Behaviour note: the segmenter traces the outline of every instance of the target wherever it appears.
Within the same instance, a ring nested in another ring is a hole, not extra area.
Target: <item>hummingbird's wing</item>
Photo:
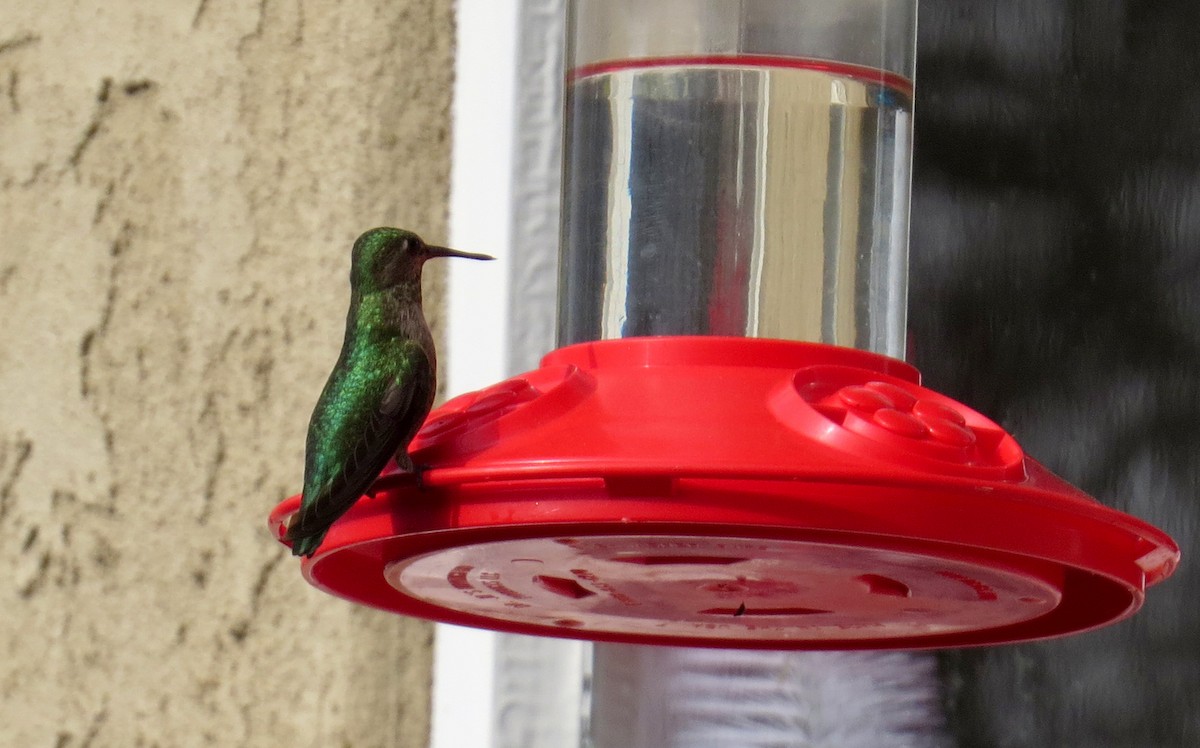
[[[310,427],[305,486],[300,510],[287,532],[297,555],[310,555],[319,544],[328,528],[358,500],[376,479],[392,455],[411,440],[424,421],[433,399],[434,377],[431,364],[421,345],[408,340],[389,356],[389,375],[372,377],[362,371],[378,371],[377,367],[352,368],[341,383],[331,380],[327,388],[331,401],[346,387],[361,389],[377,405],[372,408],[319,408]]]

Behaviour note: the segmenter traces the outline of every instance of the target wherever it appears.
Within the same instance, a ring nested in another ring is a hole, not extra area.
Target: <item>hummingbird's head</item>
[[[495,259],[488,255],[463,252],[439,246],[426,244],[416,233],[400,229],[383,227],[369,230],[356,239],[352,252],[351,282],[354,287],[367,291],[384,289],[406,283],[420,282],[422,266],[426,260],[435,257],[462,257],[470,259],[489,260]]]

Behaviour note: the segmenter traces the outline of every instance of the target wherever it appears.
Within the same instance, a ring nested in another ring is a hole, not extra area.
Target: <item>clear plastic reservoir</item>
[[[903,356],[905,315],[915,2],[908,0],[573,0],[570,10],[559,345],[599,339],[649,335],[731,335],[817,341]]]

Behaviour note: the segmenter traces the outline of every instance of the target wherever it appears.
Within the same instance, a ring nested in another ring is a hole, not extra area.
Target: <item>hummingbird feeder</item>
[[[399,614],[510,632],[617,642],[769,649],[933,648],[1027,641],[1087,630],[1127,618],[1141,607],[1146,588],[1173,573],[1180,551],[1163,531],[1090,499],[1032,460],[1003,428],[970,408],[921,385],[918,371],[903,361],[915,3],[911,0],[850,0],[843,3],[577,0],[570,2],[559,347],[537,369],[449,401],[432,412],[409,450],[422,478],[390,470],[331,528],[319,550],[300,565],[310,583],[332,594]],[[299,496],[277,506],[269,521],[281,541]]]

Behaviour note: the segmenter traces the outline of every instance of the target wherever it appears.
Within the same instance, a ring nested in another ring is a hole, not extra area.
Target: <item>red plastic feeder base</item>
[[[411,448],[415,463],[430,466],[418,488],[408,475],[388,474],[331,529],[318,553],[301,564],[307,580],[334,595],[406,615],[519,633],[650,644],[793,649],[931,648],[992,644],[1045,638],[1093,628],[1125,618],[1141,607],[1145,587],[1168,577],[1180,552],[1167,535],[1142,521],[1103,506],[1028,459],[1010,435],[982,415],[919,385],[919,373],[903,362],[855,350],[775,340],[690,337],[625,339],[570,346],[547,355],[539,369],[450,401],[432,413]],[[300,497],[276,507],[270,523],[279,538]]]

